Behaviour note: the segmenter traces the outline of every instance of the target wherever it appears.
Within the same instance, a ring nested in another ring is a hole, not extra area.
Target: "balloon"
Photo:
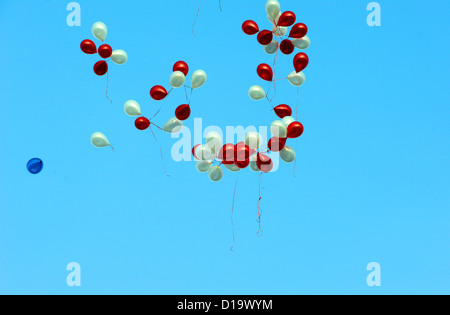
[[[294,118],[290,116],[287,116],[282,119],[282,120],[286,128],[288,128],[291,123],[295,122],[295,119]]]
[[[282,27],[278,26],[278,27],[274,25],[272,29],[272,31],[276,36],[281,37],[285,35],[286,35],[287,31],[287,28],[286,27]]]
[[[96,147],[101,148],[105,147],[110,146],[109,140],[107,138],[103,133],[99,132],[96,132],[92,134],[90,139],[93,146],[94,145]]]
[[[185,76],[187,76],[189,71],[189,67],[187,63],[183,61],[179,61],[174,64],[173,69],[174,72],[178,71],[182,72]]]
[[[280,15],[281,17],[281,12],[274,18],[270,17],[272,16],[267,15],[268,20],[273,24],[276,26],[278,22]]]
[[[273,136],[279,138],[286,138],[287,134],[287,129],[284,124],[281,120],[277,120],[271,123],[270,130]]]
[[[178,88],[184,85],[186,78],[182,71],[176,71],[172,73],[169,80],[170,84],[173,88]]]
[[[309,37],[307,36],[302,37],[304,38],[297,39],[293,39],[292,42],[296,48],[304,50],[305,49],[309,48],[311,41]]]
[[[106,59],[110,57],[111,57],[113,51],[112,50],[111,46],[106,44],[104,44],[100,46],[98,50],[99,55],[103,58]]]
[[[229,170],[233,172],[239,172],[241,169],[234,164],[234,162],[231,164],[224,164],[225,167]]]
[[[287,39],[286,39],[282,41],[280,45],[280,49],[283,54],[289,55],[293,52],[295,48],[291,40]]]
[[[87,54],[93,54],[97,53],[97,49],[95,44],[93,41],[86,39],[81,42],[80,47],[83,52]]]
[[[266,97],[266,94],[263,88],[257,85],[253,85],[255,86],[250,87],[248,94],[250,98],[256,101],[258,101]]]
[[[288,126],[287,130],[287,134],[288,138],[296,138],[300,137],[303,133],[304,132],[304,128],[302,124],[299,122],[293,122]]]
[[[150,122],[147,118],[143,117],[140,117],[136,119],[135,124],[136,128],[143,131],[149,128],[151,123]]]
[[[169,133],[176,133],[180,132],[183,127],[183,122],[179,120],[175,117],[173,117],[167,121],[163,128],[163,130]]]
[[[258,169],[262,171],[264,173],[269,173],[273,168],[273,161],[266,155],[259,153],[258,153],[257,157],[257,161],[256,161]]]
[[[197,161],[196,163],[196,167],[199,172],[204,173],[209,171],[211,167],[212,166],[210,162],[206,161]]]
[[[268,145],[269,150],[274,152],[278,152],[280,151],[285,147],[287,139],[285,138],[280,138],[274,137],[269,140]]]
[[[297,73],[300,72],[306,68],[309,62],[309,58],[308,57],[305,53],[301,52],[303,53],[298,53],[294,58],[294,66],[295,70]]]
[[[244,160],[235,160],[234,164],[237,168],[242,169],[244,169],[248,167],[250,163],[250,160],[248,159]]]
[[[304,73],[302,72],[296,73],[294,70],[288,77],[289,82],[294,86],[300,86],[304,84],[306,79]]]
[[[106,38],[108,32],[107,28],[105,24],[101,22],[97,22],[93,24],[92,29],[91,29],[94,36],[98,39],[102,41],[104,41]]]
[[[108,65],[105,61],[101,60],[103,61],[98,61],[94,66],[94,71],[98,76],[102,76],[106,74],[108,71]]]
[[[259,28],[256,22],[255,22],[251,20],[248,20],[244,22],[242,26],[242,30],[243,30],[245,34],[250,35],[254,35],[258,33],[259,32]]]
[[[282,119],[283,118],[287,116],[291,116],[292,115],[292,111],[291,107],[285,104],[282,104],[275,107],[274,110],[277,116]]]
[[[255,151],[251,149],[250,148],[249,146],[244,143],[246,142],[239,142],[239,143],[235,145],[235,149],[234,156],[236,161],[245,161],[249,159],[251,155],[255,153]]]
[[[291,11],[287,11],[283,13],[282,13],[278,21],[277,26],[282,26],[287,27],[291,26],[295,23],[296,19],[296,15],[292,12]]]
[[[298,38],[296,39],[302,38],[307,35],[308,30],[307,26],[305,24],[301,23],[296,23],[292,28],[290,32],[289,37],[294,38]]]
[[[150,96],[155,100],[160,101],[158,100],[163,100],[168,94],[167,90],[163,87],[159,85],[155,85],[157,86],[152,87],[150,91]]]
[[[191,112],[190,106],[187,104],[183,104],[176,108],[175,114],[176,118],[181,121],[187,120],[190,116]]]
[[[223,178],[223,169],[218,166],[214,166],[209,169],[208,175],[210,179],[214,182],[218,182],[219,181]]]
[[[196,152],[197,148],[201,145],[199,144],[195,145],[192,149],[192,153],[193,157],[197,160],[201,160],[197,157]]]
[[[218,132],[212,131],[208,133],[205,138],[206,140],[206,144],[211,150],[211,152],[215,154],[219,152],[219,151],[222,147],[223,142],[222,137]]]
[[[37,158],[32,158],[34,159],[30,159],[27,164],[27,170],[32,174],[37,174],[41,172],[43,168],[43,162],[41,159]]]
[[[202,86],[206,83],[207,79],[207,75],[205,71],[201,70],[198,70],[194,72],[191,77],[191,87],[194,89],[198,88]]]
[[[200,160],[206,161],[211,160],[215,158],[215,155],[207,145],[201,145],[197,147],[195,152],[195,156]]]
[[[123,50],[119,50],[121,49],[117,50],[114,50],[111,56],[111,60],[115,63],[119,65],[122,65],[126,63],[128,59],[128,57],[127,53]]]
[[[273,71],[271,67],[267,64],[263,64],[265,63],[261,64],[260,64],[257,69],[257,74],[264,80],[271,82],[273,79]]]
[[[272,42],[273,38],[273,34],[271,31],[267,30],[263,30],[258,33],[257,39],[260,44],[264,46],[269,44]]]
[[[279,15],[281,11],[281,7],[279,2],[276,0],[268,0],[265,7],[269,19],[275,20]]]
[[[257,165],[257,163],[256,156],[252,156],[250,159],[250,162],[249,167],[253,172],[257,172],[259,173],[260,171]]]
[[[141,115],[141,109],[139,103],[133,100],[128,100],[130,101],[125,102],[124,106],[124,110],[127,115],[132,116],[137,116]]]
[[[217,156],[219,160],[221,160],[223,165],[229,165],[234,164],[235,154],[235,148],[234,144],[228,143],[229,144],[225,144],[220,150]]]
[[[285,146],[280,152],[280,156],[282,160],[288,163],[289,163],[293,162],[296,158],[296,153],[294,149],[288,146]]]
[[[248,132],[245,136],[245,138],[244,143],[252,149],[256,150],[260,145],[262,142],[262,137],[258,132],[254,131],[250,132]]]
[[[272,55],[276,53],[278,49],[279,45],[278,41],[274,40],[271,40],[273,41],[269,44],[265,46],[263,46],[263,48],[266,54]]]

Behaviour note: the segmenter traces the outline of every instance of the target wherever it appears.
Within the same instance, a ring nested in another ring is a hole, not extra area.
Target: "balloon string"
[[[277,49],[275,56],[273,65],[274,67],[274,75],[276,74],[277,66],[278,50],[280,49]],[[270,102],[275,98],[276,94],[276,80],[273,80],[274,86],[274,94],[271,100],[270,101]]]
[[[233,200],[232,207],[231,216],[232,230],[233,240],[233,244],[230,249],[232,251],[234,251],[235,241],[235,235],[234,218],[234,213],[235,199],[237,187],[239,176],[239,174],[238,174],[236,179],[233,196]]]
[[[201,5],[201,1],[199,1],[199,4],[197,13],[195,18],[194,21],[193,25],[192,30],[193,35],[196,36],[195,32],[194,31],[195,26],[197,19],[199,15]]]
[[[224,12],[222,10],[221,1],[222,0],[219,0],[219,7],[221,12]]]
[[[298,120],[298,116],[299,102],[299,79],[297,76],[297,98],[296,113],[296,120]]]
[[[107,71],[107,79],[106,92],[106,96],[108,100],[112,103],[112,101],[109,97],[108,95],[109,85],[109,71]]]
[[[259,226],[258,230],[257,235],[259,235],[262,233],[261,222],[262,211],[261,208],[261,202],[262,198],[261,193],[261,188],[262,174],[263,174],[261,171],[259,179],[259,191],[258,208],[258,219],[257,221]]]
[[[293,175],[296,179],[296,175],[295,172],[296,174],[296,169],[297,159],[295,159],[294,164]]]
[[[154,123],[152,122],[150,123],[159,129],[164,131],[165,130]]]
[[[113,152],[114,154],[115,152],[115,151],[114,147],[110,144],[109,146],[110,146]]]
[[[171,176],[167,174],[165,166],[164,158],[162,148],[157,138],[152,129],[151,125],[150,124],[150,129],[152,134],[158,145],[160,150],[160,152],[163,168],[164,174],[168,177],[170,177]]]

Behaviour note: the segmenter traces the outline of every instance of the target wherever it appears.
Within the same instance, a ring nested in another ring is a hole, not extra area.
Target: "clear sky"
[[[299,119],[305,126],[304,136],[292,143],[298,155],[295,178],[292,165],[282,164],[276,173],[263,175],[262,204],[262,237],[257,236],[258,175],[247,170],[239,174],[234,217],[236,236],[235,252],[231,252],[232,232],[230,217],[236,174],[227,171],[221,183],[212,183],[206,175],[197,172],[192,162],[176,163],[169,158],[174,139],[155,129],[165,154],[168,177],[164,176],[158,147],[150,132],[140,132],[134,128],[134,119],[123,114],[123,102],[135,98],[149,117],[164,103],[165,107],[155,121],[162,125],[184,100],[184,92],[177,91],[161,104],[149,99],[149,89],[157,83],[167,86],[173,63],[183,59],[194,69],[204,69],[208,74],[208,83],[194,94],[191,119],[185,124],[192,129],[194,117],[202,118],[204,126],[269,125],[275,118],[266,101],[254,102],[247,97],[247,89],[254,84],[266,85],[254,71],[259,64],[273,62],[253,38],[242,34],[241,23],[252,18],[263,28],[270,27],[264,10],[265,0],[251,1],[222,0],[223,13],[215,0],[203,1],[193,36],[191,27],[199,6],[196,0],[138,1],[81,1],[81,27],[69,27],[66,23],[68,1],[0,1],[0,157],[0,293],[63,294],[350,294],[450,293],[449,264],[450,260],[449,105],[448,19],[449,1],[381,1],[381,27],[369,27],[366,22],[368,0],[281,1],[282,9],[296,11],[298,20],[308,25],[312,45],[307,51],[311,61],[305,72],[307,82],[300,89]],[[121,67],[110,62],[109,101],[105,97],[106,77],[97,77],[91,68],[100,57],[83,54],[78,46],[83,39],[92,39],[91,24],[102,20],[110,29],[106,42],[129,53],[129,61]],[[279,82],[274,103],[296,104],[296,89],[284,81]],[[72,261],[82,265],[81,287],[66,286],[67,266]],[[105,133],[117,151],[93,148],[88,139],[96,130]],[[369,262],[381,264],[382,287],[373,288],[366,284]],[[292,56],[279,56],[276,77],[285,76],[292,71]],[[26,162],[35,156],[44,160],[44,170],[38,176],[27,173]]]

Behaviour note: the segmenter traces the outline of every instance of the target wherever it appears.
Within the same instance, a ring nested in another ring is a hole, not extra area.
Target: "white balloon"
[[[280,26],[276,27],[275,24],[272,29],[272,31],[276,36],[281,37],[285,35],[286,35],[286,34],[288,30],[288,29],[289,28]]]
[[[124,106],[124,110],[127,115],[132,116],[137,116],[141,115],[141,108],[138,102],[133,100],[128,100],[130,101],[125,102]]]
[[[209,169],[208,175],[210,179],[214,182],[218,182],[218,181],[222,180],[224,174],[223,169],[218,166],[214,166]]]
[[[180,71],[176,71],[172,73],[170,77],[170,85],[174,88],[178,88],[183,86],[185,82],[186,78],[184,74]]]
[[[272,21],[278,17],[281,12],[281,7],[279,1],[275,0],[268,0],[265,7],[268,16],[270,21]]]
[[[207,161],[197,161],[196,163],[196,167],[199,172],[203,173],[208,172],[211,167],[211,162]]]
[[[215,155],[207,145],[200,145],[196,148],[195,152],[195,156],[200,160],[203,161],[207,161],[211,160],[215,158]]]
[[[263,46],[263,48],[266,54],[272,55],[276,53],[278,49],[279,45],[278,41],[274,39],[269,45]]]
[[[262,136],[257,132],[251,131],[253,132],[248,132],[245,136],[244,143],[252,149],[255,149],[259,148],[259,147],[262,142]]]
[[[108,31],[107,26],[102,22],[97,22],[95,23],[94,23],[91,30],[94,36],[98,39],[102,41],[104,41],[106,38]]]
[[[260,172],[260,170],[257,165],[256,158],[255,156],[252,160],[253,156],[250,161],[249,168],[254,172]]]
[[[271,123],[270,130],[272,135],[277,138],[286,138],[287,136],[287,129],[283,121],[279,120],[277,120]]]
[[[167,121],[163,128],[163,130],[169,133],[176,133],[180,132],[183,127],[183,122],[178,120],[175,116]]]
[[[225,167],[229,170],[233,172],[238,172],[242,169],[238,168],[235,164],[224,164]]]
[[[296,121],[293,117],[289,116],[287,116],[283,118],[282,121],[284,124],[286,128],[288,128],[290,124]]]
[[[213,131],[210,131],[206,136],[206,144],[211,150],[211,152],[215,154],[218,153],[221,148],[223,144],[222,136],[217,132]]]
[[[253,100],[258,101],[266,97],[266,93],[263,88],[257,85],[251,86],[248,92],[249,97]]]
[[[280,156],[282,160],[288,163],[295,161],[296,157],[296,153],[294,149],[288,146],[285,146],[280,152]]]
[[[306,79],[306,78],[303,72],[296,73],[294,70],[288,77],[289,82],[294,86],[300,86],[304,84]]]
[[[304,38],[296,39],[292,39],[292,42],[295,47],[302,50],[309,48],[311,41],[309,37],[307,36],[302,37]]]
[[[93,146],[100,148],[106,147],[110,145],[110,143],[106,136],[102,133],[100,132],[96,132],[91,135],[90,140]]]
[[[124,50],[118,49],[119,50],[114,50],[111,56],[111,60],[115,63],[119,65],[122,65],[126,63],[128,59],[128,55],[127,54]]]
[[[271,16],[267,15],[268,20],[272,23],[272,24],[277,25],[280,17],[281,15],[281,11],[276,18],[272,18]]]
[[[191,77],[191,87],[194,89],[198,88],[202,86],[206,83],[207,79],[207,75],[205,71],[201,70],[198,70],[194,72]]]

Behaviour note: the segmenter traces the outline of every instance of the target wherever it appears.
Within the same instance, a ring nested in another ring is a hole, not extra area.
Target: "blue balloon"
[[[41,172],[43,168],[43,162],[41,159],[37,158],[32,158],[34,159],[29,160],[27,164],[27,170],[32,174],[37,174]]]

